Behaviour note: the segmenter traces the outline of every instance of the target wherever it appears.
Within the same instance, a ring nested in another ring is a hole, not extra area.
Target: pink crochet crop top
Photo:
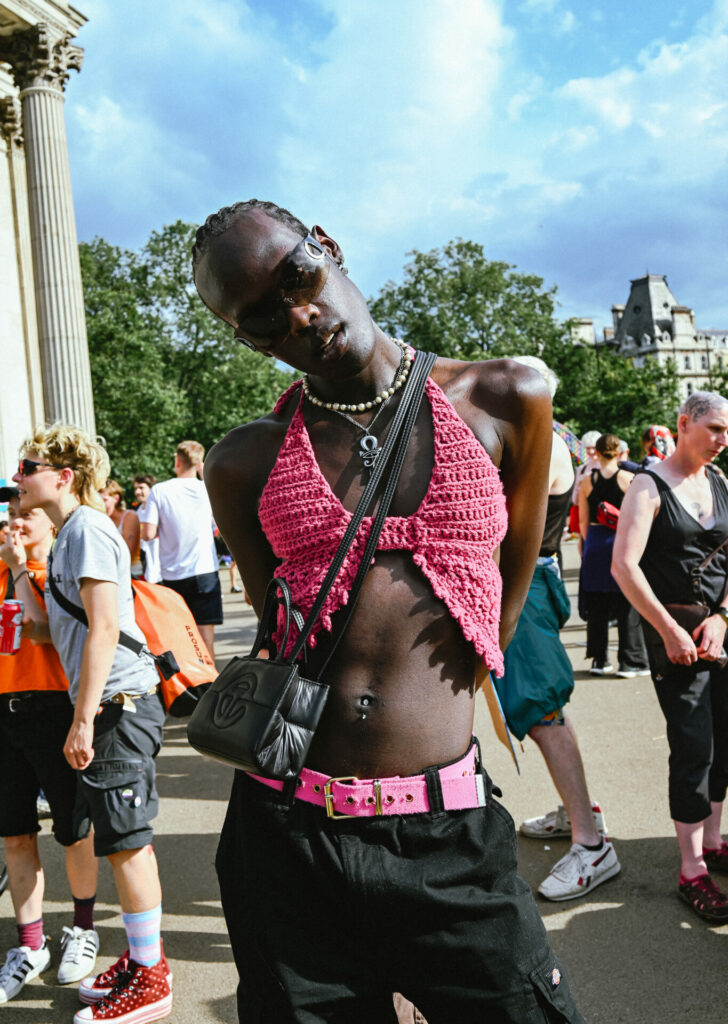
[[[431,405],[434,437],[434,459],[430,485],[417,511],[409,517],[387,516],[376,549],[411,551],[413,560],[488,666],[501,676],[504,671],[498,636],[502,585],[499,570],[491,556],[506,532],[507,514],[501,481],[495,465],[431,377],[425,391]],[[282,561],[275,573],[286,579],[303,617],[307,616],[351,517],[329,486],[318,465],[304,421],[302,388],[300,399],[259,504],[259,520],[275,554]],[[308,642],[314,647],[317,631],[331,630],[333,613],[346,604],[372,520],[367,516],[361,526]],[[294,391],[302,386],[299,380],[282,395],[274,408],[277,413]]]

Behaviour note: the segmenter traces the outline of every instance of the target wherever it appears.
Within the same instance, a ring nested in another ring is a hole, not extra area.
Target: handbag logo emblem
[[[213,714],[213,719],[215,726],[222,729],[232,726],[243,717],[247,709],[246,703],[254,694],[257,681],[255,674],[251,673],[246,673],[225,689],[223,693],[219,695]]]

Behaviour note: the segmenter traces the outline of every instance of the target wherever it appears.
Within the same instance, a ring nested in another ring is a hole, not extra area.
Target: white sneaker
[[[94,929],[85,930],[76,925],[70,928],[64,926],[61,941],[62,954],[58,970],[58,981],[61,985],[80,981],[93,972],[99,948],[99,935]]]
[[[523,835],[533,838],[571,838],[571,825],[569,817],[564,806],[560,804],[556,810],[549,812],[543,816],[526,820],[520,826],[520,831]],[[597,832],[601,834],[606,834],[606,827],[603,814],[598,804],[592,803],[592,811]]]
[[[37,798],[36,803],[37,812],[39,819],[51,817],[51,807],[45,795],[41,792]]]
[[[556,863],[547,877],[538,888],[538,892],[547,899],[554,901],[563,901],[581,897],[598,885],[619,873],[621,867],[612,843],[605,836],[602,847],[599,851],[590,850],[579,844],[574,843],[568,853]]]
[[[41,949],[32,950],[27,946],[14,947],[8,951],[4,965],[0,969],[0,1004],[7,1002],[19,993],[26,982],[36,977],[49,966],[51,957],[48,947],[48,940],[45,936]]]

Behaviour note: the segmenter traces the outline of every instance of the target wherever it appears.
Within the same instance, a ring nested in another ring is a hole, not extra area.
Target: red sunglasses
[[[52,468],[58,470],[68,467],[44,463],[26,458],[22,458],[19,462],[18,469],[18,474],[27,477],[32,475],[41,467]]]

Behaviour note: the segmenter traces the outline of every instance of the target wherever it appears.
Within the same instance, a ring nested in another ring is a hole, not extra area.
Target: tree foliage
[[[676,374],[671,364],[661,369],[653,360],[639,370],[628,360],[608,352],[573,343],[569,322],[556,319],[556,288],[545,288],[542,277],[521,273],[505,262],[488,260],[480,244],[458,238],[428,252],[411,251],[400,284],[389,281],[369,304],[375,319],[385,329],[415,346],[453,359],[472,360],[521,355],[539,355],[558,375],[561,382],[554,401],[554,415],[578,434],[591,429],[616,433],[628,442],[634,454],[639,453],[639,437],[647,424],[658,422],[673,426],[678,403]]]
[[[389,281],[370,305],[374,319],[389,331],[419,347],[450,358],[472,360],[518,354],[536,354],[544,345],[563,338],[566,330],[554,317],[556,289],[544,290],[542,278],[516,272],[515,268],[504,262],[487,260],[480,244],[459,238],[428,252],[413,251],[404,269],[402,285]]]
[[[151,473],[163,479],[171,475],[173,451],[179,441],[192,438],[209,448],[232,427],[263,415],[290,381],[290,375],[234,342],[231,329],[208,311],[198,296],[192,280],[190,253],[195,227],[179,221],[154,232],[139,253],[120,249],[100,238],[80,245],[93,388],[98,431],[106,438],[113,474],[126,486],[134,473]]]

